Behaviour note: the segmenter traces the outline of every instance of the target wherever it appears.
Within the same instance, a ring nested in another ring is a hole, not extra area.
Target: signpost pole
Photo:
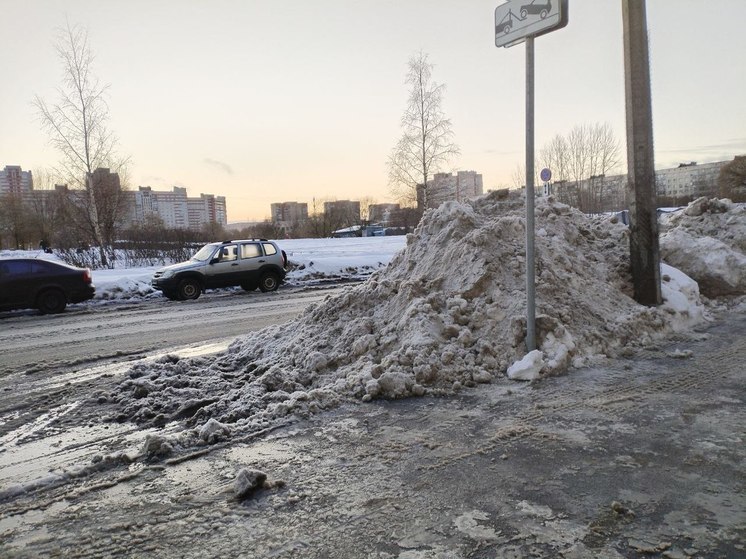
[[[534,185],[534,52],[534,37],[530,36],[526,38],[526,163],[526,187],[525,191],[526,201],[526,277],[527,311],[526,346],[528,353],[536,349],[535,328],[535,242],[535,225],[534,204],[535,200]]]

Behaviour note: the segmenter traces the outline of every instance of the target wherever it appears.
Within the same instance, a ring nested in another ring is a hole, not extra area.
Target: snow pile
[[[734,204],[728,200],[700,198],[691,203],[687,208],[670,216],[666,221],[667,231],[660,238],[661,257],[669,264],[679,269],[698,282],[701,293],[711,298],[746,294],[746,204]]]
[[[306,310],[296,321],[235,340],[226,353],[211,359],[180,360],[172,356],[133,368],[117,394],[125,418],[156,425],[183,418],[195,425],[213,418],[221,423],[262,428],[287,415],[312,413],[351,397],[362,399],[407,397],[485,383],[505,374],[510,365],[525,355],[525,209],[521,199],[501,200],[495,192],[467,204],[447,203],[427,213],[407,244],[386,269],[374,274],[369,280]],[[667,271],[667,304],[657,309],[641,306],[632,299],[628,270],[628,229],[614,218],[590,219],[574,209],[550,200],[537,202],[537,342],[543,358],[542,374],[550,374],[618,354],[623,348],[648,343],[699,319],[696,286],[682,275]],[[199,429],[193,429],[194,440],[199,442]]]

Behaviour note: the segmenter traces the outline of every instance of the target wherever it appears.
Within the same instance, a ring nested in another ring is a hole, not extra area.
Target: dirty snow
[[[304,416],[351,399],[397,398],[447,392],[505,377],[509,367],[525,356],[524,203],[518,198],[502,199],[494,192],[467,204],[448,203],[427,212],[417,229],[387,267],[373,274],[368,280],[307,309],[297,320],[237,339],[224,354],[211,358],[181,359],[172,356],[133,368],[114,396],[125,418],[156,427],[179,419],[191,425],[173,444],[208,444],[204,423],[214,422],[230,427],[212,434],[262,429],[288,416]],[[695,326],[707,318],[696,283],[679,270],[662,266],[664,305],[657,308],[642,307],[632,299],[628,260],[629,230],[614,217],[590,218],[574,209],[549,199],[536,201],[537,343],[542,363],[539,375],[555,374],[617,356]],[[717,215],[741,226],[744,216],[741,208]],[[685,219],[673,225],[686,230]]]
[[[661,258],[669,264],[677,268],[695,280],[702,294],[710,298],[726,296],[741,296],[746,294],[746,204],[734,204],[728,200],[700,198],[693,202],[684,210],[666,216],[662,224],[660,242]]]

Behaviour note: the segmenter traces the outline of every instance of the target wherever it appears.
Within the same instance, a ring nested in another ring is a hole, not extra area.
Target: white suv
[[[162,291],[165,296],[172,300],[197,299],[205,289],[239,286],[248,291],[254,291],[257,287],[264,292],[276,290],[285,277],[287,268],[287,257],[285,252],[279,248],[275,242],[264,239],[250,239],[209,243],[203,247],[188,261],[163,268],[155,272],[151,283],[154,288]]]

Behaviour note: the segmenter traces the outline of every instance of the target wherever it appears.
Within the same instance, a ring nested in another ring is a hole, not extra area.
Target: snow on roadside
[[[703,197],[694,201],[682,211],[673,214],[665,220],[666,230],[660,237],[661,258],[696,281],[702,294],[710,298],[746,295],[746,204],[734,204],[728,200],[709,199]]]
[[[156,363],[134,367],[115,393],[123,417],[142,424],[159,425],[181,419],[196,427],[183,433],[182,444],[200,444],[199,425],[211,420],[232,425],[234,431],[262,429],[287,416],[310,414],[348,399],[398,398],[454,390],[503,377],[510,365],[525,356],[524,238],[525,233],[524,203],[519,199],[500,200],[494,193],[467,204],[447,203],[427,213],[415,232],[407,237],[407,245],[386,267],[361,284],[349,288],[306,310],[297,320],[239,338],[219,357],[184,360],[167,357]],[[628,257],[628,229],[614,218],[590,218],[550,199],[537,201],[537,341],[544,360],[540,374],[552,374],[614,356],[692,326],[704,319],[695,284],[671,268],[663,268],[665,305],[658,308],[642,307],[631,298]]]

